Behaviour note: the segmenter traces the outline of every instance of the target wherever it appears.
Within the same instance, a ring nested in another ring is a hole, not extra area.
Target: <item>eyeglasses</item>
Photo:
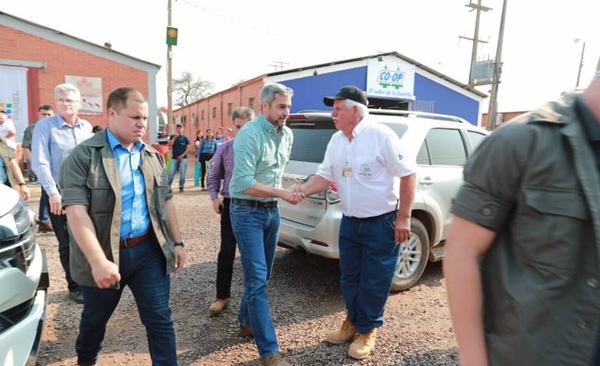
[[[72,104],[78,102],[78,100],[64,99],[60,98],[62,99],[58,99],[57,102],[64,104]]]

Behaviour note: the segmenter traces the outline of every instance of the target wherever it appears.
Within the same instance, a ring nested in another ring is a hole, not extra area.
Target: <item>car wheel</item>
[[[406,242],[400,244],[400,253],[394,276],[391,291],[396,292],[407,290],[416,284],[422,275],[428,262],[429,250],[430,250],[429,239],[425,226],[416,218],[411,218],[411,234],[409,238]]]

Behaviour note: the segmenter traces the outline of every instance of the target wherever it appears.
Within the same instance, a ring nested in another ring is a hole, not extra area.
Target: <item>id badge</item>
[[[351,177],[352,175],[352,167],[347,166],[342,168],[342,176],[345,177]]]

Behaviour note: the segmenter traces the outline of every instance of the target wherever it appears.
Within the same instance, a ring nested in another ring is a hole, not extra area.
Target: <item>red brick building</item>
[[[265,84],[263,75],[262,76],[243,82],[228,89],[219,92],[176,110],[173,113],[175,121],[183,124],[185,133],[193,142],[198,131],[205,132],[207,128],[213,128],[215,131],[221,128],[226,132],[228,127],[233,127],[230,117],[232,109],[242,106],[246,106],[254,110],[257,115],[260,113],[259,94],[261,89]]]
[[[75,81],[82,92],[82,101],[89,102],[88,109],[82,108],[81,117],[94,125],[106,126],[107,122],[105,103],[110,91],[121,86],[131,86],[140,89],[148,98],[151,116],[157,116],[156,95],[156,77],[160,66],[112,50],[109,44],[101,46],[41,25],[4,13],[0,12],[0,76],[2,70],[9,71],[16,69],[24,69],[26,73],[26,100],[17,100],[21,108],[19,124],[15,123],[17,128],[17,141],[21,141],[23,130],[27,125],[36,121],[38,107],[42,104],[54,105],[54,97],[53,90],[56,85]],[[145,140],[150,142],[150,135],[153,142],[157,129],[156,119],[152,117]]]

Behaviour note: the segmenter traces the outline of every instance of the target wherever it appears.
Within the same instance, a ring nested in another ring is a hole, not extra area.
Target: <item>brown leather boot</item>
[[[341,344],[346,343],[353,339],[357,331],[353,324],[348,320],[344,320],[342,324],[340,329],[330,332],[326,336],[326,342],[333,344]]]
[[[365,333],[357,333],[356,338],[349,348],[348,355],[353,358],[360,360],[365,358],[369,356],[375,345],[377,329],[373,327],[369,332]]]
[[[263,358],[261,360],[263,366],[291,366],[283,357],[281,353],[277,352],[273,354]]]

